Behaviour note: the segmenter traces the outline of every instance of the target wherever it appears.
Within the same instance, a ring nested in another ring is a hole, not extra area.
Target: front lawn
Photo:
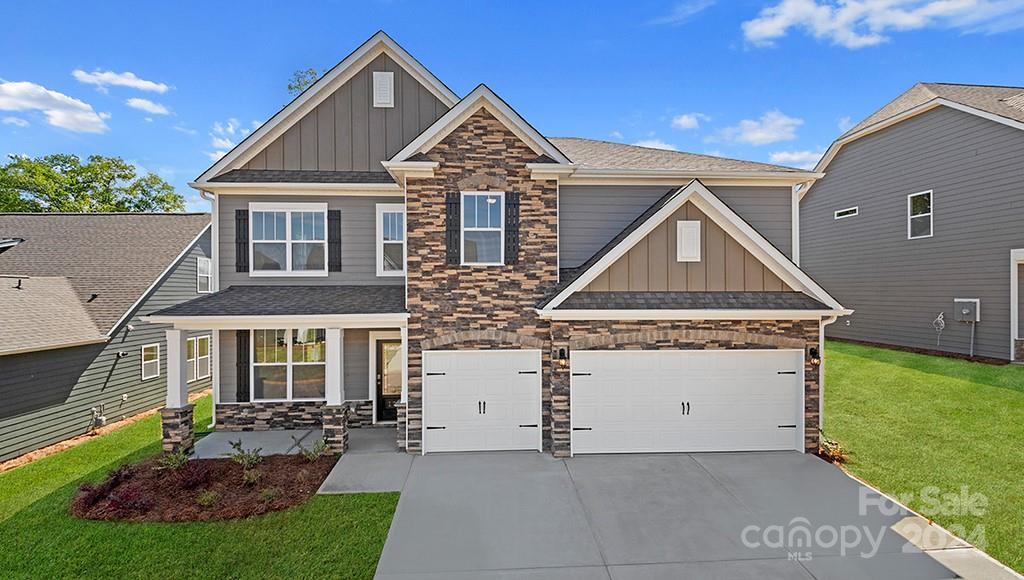
[[[137,461],[160,452],[159,416],[153,416],[83,444],[0,475],[0,565],[4,578],[95,578],[99,577],[244,578],[287,577],[372,578],[398,499],[397,493],[317,496],[297,508],[249,519],[224,522],[173,524],[116,523],[80,520],[69,515],[67,506],[80,482],[101,479],[109,470],[126,461]],[[197,403],[195,425],[204,426],[210,422],[210,401],[208,396]]]
[[[996,366],[941,357],[922,355],[832,341],[828,343],[825,394],[825,434],[843,443],[852,452],[848,470],[891,495],[909,499],[908,506],[922,512],[936,503],[920,496],[925,488],[936,487],[943,493],[960,494],[965,487],[969,494],[981,494],[988,499],[982,513],[975,515],[970,500],[966,509],[954,509],[932,515],[936,522],[975,543],[983,529],[985,552],[1020,572],[1024,572],[1024,380],[1024,366]]]

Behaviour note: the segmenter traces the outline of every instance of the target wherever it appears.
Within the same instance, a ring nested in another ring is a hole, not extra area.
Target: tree
[[[33,158],[9,155],[9,163],[0,166],[0,212],[144,212],[153,211],[166,212],[183,211],[185,198],[174,191],[174,187],[155,174],[138,175],[135,167],[121,158],[93,155],[83,164],[77,155],[55,154]]]
[[[301,69],[294,72],[287,86],[289,93],[294,96],[298,95],[311,85],[318,79],[319,75],[318,71],[314,68]]]

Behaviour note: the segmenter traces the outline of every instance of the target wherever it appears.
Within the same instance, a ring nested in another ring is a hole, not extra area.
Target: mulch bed
[[[176,522],[221,520],[242,518],[290,508],[304,502],[316,492],[336,462],[338,457],[323,456],[312,462],[300,455],[274,455],[265,457],[255,470],[259,472],[258,482],[246,483],[243,479],[243,467],[230,459],[193,459],[179,469],[157,469],[157,458],[135,465],[124,465],[115,470],[102,482],[82,485],[71,504],[70,511],[74,516],[86,519],[143,522]]]

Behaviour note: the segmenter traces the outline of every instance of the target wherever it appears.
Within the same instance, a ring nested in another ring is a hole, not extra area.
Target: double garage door
[[[802,449],[803,351],[773,350],[696,351],[662,350],[658,351],[575,351],[571,353],[571,420],[573,453],[681,452]],[[541,449],[541,356],[539,350],[487,351],[428,351],[423,353],[424,452]]]

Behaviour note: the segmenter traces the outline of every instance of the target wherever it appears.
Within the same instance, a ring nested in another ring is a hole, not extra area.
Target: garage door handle
[[[429,430],[439,430],[437,429],[443,430],[447,428],[444,426],[427,426],[426,429]]]
[[[778,425],[778,428],[782,429],[783,428],[790,428],[795,429],[797,425],[793,424],[788,424],[790,425]]]
[[[536,428],[539,426],[536,424],[520,424],[519,427],[522,428]]]
[[[593,429],[590,427],[573,427],[572,430],[575,431],[590,431]]]
[[[482,414],[482,402],[480,401],[478,401],[478,414]]]
[[[572,376],[591,376],[591,373],[581,373],[576,372],[572,373]]]
[[[428,372],[427,371],[426,376],[443,376],[447,373],[443,372]]]
[[[525,374],[537,374],[537,371],[533,370],[529,371],[518,371],[518,374],[524,375]]]
[[[778,371],[778,373],[776,374],[783,375],[795,375],[796,373],[796,371]]]

